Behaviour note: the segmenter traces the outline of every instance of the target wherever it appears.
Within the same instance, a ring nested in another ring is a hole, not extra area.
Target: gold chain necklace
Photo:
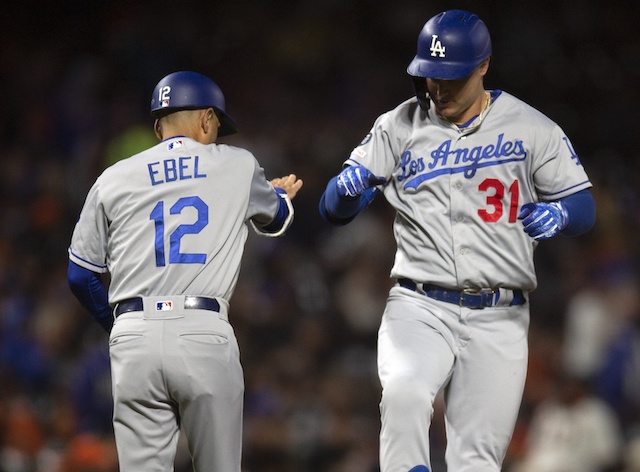
[[[467,133],[471,131],[476,129],[481,124],[488,109],[491,103],[491,96],[489,92],[485,91],[486,99],[484,103],[483,107],[480,113],[466,123],[474,122],[473,125],[470,124],[461,128],[460,126],[452,122],[451,122],[456,128],[460,133]]]

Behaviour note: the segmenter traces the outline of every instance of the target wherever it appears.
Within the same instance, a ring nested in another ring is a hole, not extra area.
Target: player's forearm
[[[344,225],[351,221],[372,201],[375,196],[375,189],[367,189],[364,194],[348,198],[341,197],[338,192],[336,183],[337,177],[333,177],[329,182],[325,191],[320,200],[320,213],[323,218],[330,223],[337,225]]]
[[[595,224],[595,201],[590,191],[586,189],[559,200],[566,208],[568,216],[568,224],[561,233],[568,236],[576,236],[587,232]]]
[[[111,309],[108,303],[108,295],[106,287],[103,285],[99,274],[84,268],[70,261],[68,267],[68,283],[71,290],[84,308],[87,309],[103,328],[106,332],[110,332],[113,324],[113,318]]]

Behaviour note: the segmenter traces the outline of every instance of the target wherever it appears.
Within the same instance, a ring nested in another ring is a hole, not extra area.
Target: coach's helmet
[[[157,119],[168,114],[181,110],[192,109],[213,108],[221,124],[218,133],[220,137],[238,132],[238,128],[233,119],[226,113],[224,96],[219,86],[211,79],[201,74],[190,71],[179,71],[170,74],[161,79],[155,87],[151,100],[150,112],[153,117]]]
[[[489,32],[485,24],[476,14],[462,10],[449,10],[437,14],[426,22],[418,37],[417,46],[417,53],[407,68],[408,74],[413,77],[417,95],[421,106],[428,105],[426,98],[426,87],[424,83],[424,78],[451,80],[467,77],[484,60],[492,54],[492,47]]]

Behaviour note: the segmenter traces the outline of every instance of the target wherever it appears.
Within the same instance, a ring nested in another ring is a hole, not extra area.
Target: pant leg
[[[179,427],[176,416],[176,406],[168,396],[165,388],[161,369],[162,347],[160,335],[161,322],[144,322],[141,313],[128,313],[119,318],[110,336],[110,351],[112,374],[112,386],[114,401],[114,431],[120,467],[120,472],[172,472],[179,433]]]
[[[445,412],[447,439],[446,461],[449,472],[499,472],[508,447],[519,411],[526,377],[528,351],[527,336],[529,315],[528,306],[476,310],[464,310],[469,333],[466,345],[459,350],[458,357],[446,394],[446,408]]]
[[[180,415],[196,472],[240,472],[244,383],[237,342],[231,326],[210,312],[204,311],[190,311],[185,318],[185,323],[178,326],[172,351],[180,354],[166,359],[166,369],[169,373],[171,394],[179,403]]]
[[[378,369],[382,386],[381,413],[380,454],[381,472],[401,472],[430,469],[429,433],[433,411],[433,404],[437,394],[448,380],[454,360],[454,353],[447,337],[446,327],[434,312],[438,308],[422,296],[404,289],[392,288],[380,327],[378,345]]]

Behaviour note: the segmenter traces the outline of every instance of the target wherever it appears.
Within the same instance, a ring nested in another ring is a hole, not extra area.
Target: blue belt
[[[219,312],[220,308],[219,302],[215,299],[211,298],[196,296],[184,296],[184,309],[198,309]],[[114,312],[115,317],[128,312],[139,312],[144,310],[143,299],[139,297],[127,299],[117,303]]]
[[[398,282],[400,286],[424,294],[429,297],[441,301],[446,302],[473,309],[480,309],[497,305],[500,297],[499,290],[487,289],[474,290],[476,289],[454,290],[448,289],[432,284],[419,284],[410,279],[400,278]],[[527,301],[522,290],[512,290],[513,296],[510,306],[522,305]]]

